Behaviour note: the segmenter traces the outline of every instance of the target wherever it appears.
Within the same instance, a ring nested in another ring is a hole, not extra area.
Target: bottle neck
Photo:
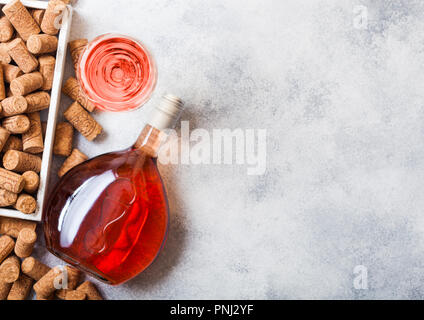
[[[149,124],[147,124],[142,131],[136,142],[132,148],[140,150],[151,157],[156,158],[160,149],[162,145],[166,140],[168,135],[164,132],[154,127]]]
[[[182,100],[175,96],[171,95],[165,95],[160,104],[153,110],[148,123],[141,133],[134,146],[135,149],[141,150],[152,157],[157,157],[160,147],[166,140],[168,135],[163,130],[174,128],[181,115],[183,108],[183,104]]]

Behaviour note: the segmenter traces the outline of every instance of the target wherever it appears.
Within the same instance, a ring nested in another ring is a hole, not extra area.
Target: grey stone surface
[[[148,112],[163,93],[170,92],[181,96],[188,104],[182,120],[189,120],[192,128],[267,129],[267,172],[261,176],[246,175],[246,166],[230,165],[184,165],[160,166],[169,192],[171,223],[167,244],[155,263],[140,276],[119,287],[100,286],[108,299],[225,299],[229,298],[286,299],[309,298],[340,299],[423,298],[424,198],[422,194],[424,177],[424,69],[424,2],[420,0],[313,0],[260,1],[248,0],[212,1],[176,0],[141,1],[137,0],[79,0],[75,5],[72,38],[91,37],[112,31],[134,36],[144,42],[155,56],[159,70],[159,82],[153,98],[146,106],[134,112],[117,114],[97,113],[96,118],[105,127],[106,135],[93,144],[78,138],[78,147],[91,156],[126,147],[134,142],[145,122]],[[368,271],[368,290],[354,289],[354,267],[364,265]],[[360,4],[368,9],[368,26],[363,29],[354,26]],[[39,247],[36,252],[51,265],[59,262]],[[68,107],[70,101],[63,97],[62,108]],[[71,65],[68,60],[67,71],[71,75]],[[55,159],[57,169],[62,160]]]

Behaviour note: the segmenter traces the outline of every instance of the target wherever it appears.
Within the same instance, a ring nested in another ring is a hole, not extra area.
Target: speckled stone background
[[[169,194],[172,218],[168,242],[156,262],[140,276],[119,287],[100,286],[107,299],[300,299],[424,298],[424,212],[424,2],[420,0],[261,0],[217,0],[211,1],[171,0],[80,0],[76,3],[71,40],[81,37],[91,38],[112,31],[131,35],[143,41],[155,56],[159,69],[159,82],[153,98],[146,106],[136,112],[119,114],[97,113],[96,117],[107,133],[94,143],[78,139],[78,147],[91,156],[126,147],[134,142],[145,122],[148,112],[163,93],[170,92],[182,96],[188,105],[182,120],[190,120],[191,128],[267,129],[267,172],[261,176],[248,176],[244,165],[196,165],[160,166]],[[359,290],[354,287],[354,268],[360,264],[368,269],[368,290]],[[59,262],[39,246],[36,253],[51,265]],[[359,9],[368,11],[368,24],[355,25]],[[71,101],[63,97],[62,108],[67,107]],[[61,165],[62,159],[55,159],[56,169]],[[68,60],[67,71],[71,75],[71,64]]]

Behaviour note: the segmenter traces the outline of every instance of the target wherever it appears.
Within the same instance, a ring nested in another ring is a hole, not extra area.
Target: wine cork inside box
[[[62,22],[62,26],[58,35],[58,44],[56,56],[56,61],[54,77],[51,92],[51,101],[49,109],[43,112],[48,112],[47,119],[47,129],[44,142],[44,150],[42,160],[40,175],[40,184],[37,196],[37,208],[35,213],[31,214],[24,214],[16,210],[0,208],[0,216],[3,216],[35,221],[41,221],[42,215],[42,211],[47,194],[48,184],[51,169],[52,155],[57,117],[60,105],[61,90],[64,73],[66,55],[70,32],[72,19],[72,7],[68,5]],[[29,9],[47,9],[48,2],[41,1],[21,0],[22,4]],[[9,0],[0,0],[0,9],[4,5],[10,2]]]

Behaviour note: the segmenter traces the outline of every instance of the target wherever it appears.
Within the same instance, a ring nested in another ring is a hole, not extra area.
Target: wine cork
[[[28,104],[28,108],[27,112],[30,113],[44,110],[45,109],[49,108],[50,104],[50,94],[44,91],[39,91],[25,96],[26,99]]]
[[[23,40],[18,38],[8,43],[8,52],[11,57],[16,63],[21,70],[25,73],[29,73],[37,69],[38,65],[38,61],[28,50]]]
[[[36,230],[36,228],[37,224],[35,222],[24,220],[5,217],[0,217],[0,234],[5,234],[11,237],[16,238],[18,237],[20,231],[25,228],[28,228],[32,230]]]
[[[82,53],[86,47],[88,43],[88,39],[78,39],[70,42],[69,41],[69,46],[72,59],[75,71],[76,73],[78,68],[79,59]]]
[[[44,90],[51,90],[52,88],[54,77],[54,73],[56,60],[54,57],[46,55],[39,58],[40,72],[42,75],[44,80],[43,85],[41,89]]]
[[[71,154],[65,161],[58,173],[58,175],[60,178],[62,177],[69,171],[76,166],[82,163],[88,159],[88,157],[77,149],[74,149]]]
[[[32,253],[37,237],[36,233],[32,230],[27,228],[23,228],[25,229],[21,230],[18,236],[15,246],[14,250],[16,255],[20,258],[25,258],[29,257]]]
[[[11,283],[0,282],[0,300],[6,300],[11,288],[13,284]]]
[[[66,269],[67,281],[67,288],[65,288],[61,289],[56,292],[56,295],[59,299],[66,300],[66,296],[68,292],[73,291],[77,287],[81,277],[81,272],[77,269],[73,267],[69,266],[66,266],[65,269]]]
[[[0,42],[7,42],[11,40],[14,34],[14,29],[12,25],[6,16],[4,16],[0,18]]]
[[[21,268],[22,272],[36,281],[40,280],[41,278],[51,270],[50,268],[39,261],[32,257],[27,257],[29,258],[24,259],[22,263]]]
[[[13,172],[0,168],[0,188],[3,189],[7,190],[14,193],[19,193],[23,190],[25,182],[22,176]],[[0,224],[0,234],[9,234],[6,232],[1,232],[1,228],[3,228],[3,224]]]
[[[9,138],[10,134],[10,132],[4,128],[0,127],[0,151],[2,151]]]
[[[19,194],[18,198],[14,207],[21,212],[25,214],[31,214],[35,212],[37,207],[37,203],[35,199],[31,196],[26,194]]]
[[[71,154],[73,145],[73,126],[67,122],[62,122],[57,125],[56,130],[55,139],[53,149],[54,154],[60,156],[68,157]]]
[[[103,300],[103,299],[100,293],[97,289],[95,285],[89,281],[86,281],[78,287],[77,290],[78,291],[84,292],[86,294],[87,300]]]
[[[35,193],[38,189],[39,188],[40,180],[39,176],[36,172],[32,171],[28,171],[22,174],[22,176],[25,181],[24,191],[30,194],[31,194]]]
[[[5,118],[2,123],[3,127],[13,134],[21,134],[26,132],[30,129],[31,123],[27,115],[17,115]]]
[[[1,102],[2,110],[1,114],[0,115],[3,117],[8,117],[21,114],[27,112],[28,106],[28,104],[25,98],[21,96],[13,96],[5,99]]]
[[[0,101],[6,98],[6,90],[4,76],[4,72],[2,67],[0,67]]]
[[[23,75],[23,72],[19,67],[9,64],[4,63],[2,64],[4,76],[4,80],[6,83],[10,83],[15,79]]]
[[[73,100],[78,102],[81,105],[88,111],[92,113],[95,108],[95,105],[90,101],[82,90],[78,82],[74,77],[70,77],[65,83],[62,89],[62,92],[68,96]]]
[[[80,300],[84,300],[86,299],[86,295],[84,292],[76,290],[70,290],[72,291],[67,291],[65,296],[64,299],[65,300],[76,301]]]
[[[12,150],[23,151],[22,141],[19,137],[15,136],[10,136],[3,148],[2,151],[2,152],[6,153],[7,151]]]
[[[69,0],[50,0],[46,11],[45,12],[41,25],[41,30],[45,33],[50,35],[54,35],[58,34],[60,25],[60,17],[64,15],[64,10],[66,10],[66,6],[69,2]]]
[[[34,154],[38,154],[43,152],[44,148],[44,143],[42,134],[42,130],[40,116],[40,112],[34,112],[27,115],[30,121],[30,129],[22,135],[23,151],[29,153]]]
[[[7,300],[25,300],[28,296],[32,288],[32,286],[33,280],[25,275],[21,274],[18,279],[18,280],[14,282],[8,295]]]
[[[16,203],[18,196],[17,194],[3,189],[0,189],[0,207],[6,207],[14,205]]]
[[[22,38],[25,42],[29,37],[31,35],[40,33],[40,28],[29,12],[19,0],[13,0],[5,5],[2,10],[10,22],[14,27]]]
[[[7,64],[11,63],[12,59],[8,53],[8,45],[5,43],[0,43],[0,62],[3,64]]]
[[[33,288],[38,296],[43,297],[48,297],[55,292],[56,288],[55,287],[55,279],[58,277],[62,278],[62,268],[60,267],[54,267],[35,283]]]
[[[75,129],[79,131],[87,140],[92,141],[102,132],[102,128],[95,120],[78,102],[74,102],[64,113],[65,118],[73,125]]]
[[[1,282],[12,283],[18,279],[19,278],[20,270],[20,262],[18,258],[14,256],[11,256],[3,261],[0,266],[0,280]]]
[[[45,13],[45,10],[41,9],[33,9],[29,11],[31,12],[30,13],[33,18],[37,23],[40,26]]]
[[[9,255],[12,252],[15,245],[15,243],[13,239],[9,236],[8,235],[4,235],[0,237],[0,263],[2,263]]]
[[[57,50],[58,42],[58,40],[56,36],[54,36],[46,34],[36,34],[38,35],[33,35],[28,38],[28,40],[26,44],[29,52],[33,54],[38,54],[36,55],[42,54],[51,53]]]
[[[10,88],[14,96],[15,95],[19,95],[24,96],[30,93],[39,89],[43,86],[44,82],[43,75],[39,72],[35,72],[31,73],[25,74],[13,80],[10,84]]]
[[[14,150],[10,150],[3,156],[3,166],[8,170],[23,173],[27,171],[34,171],[37,173],[39,173],[41,169],[41,165],[42,161],[40,157],[32,154],[27,153]]]

